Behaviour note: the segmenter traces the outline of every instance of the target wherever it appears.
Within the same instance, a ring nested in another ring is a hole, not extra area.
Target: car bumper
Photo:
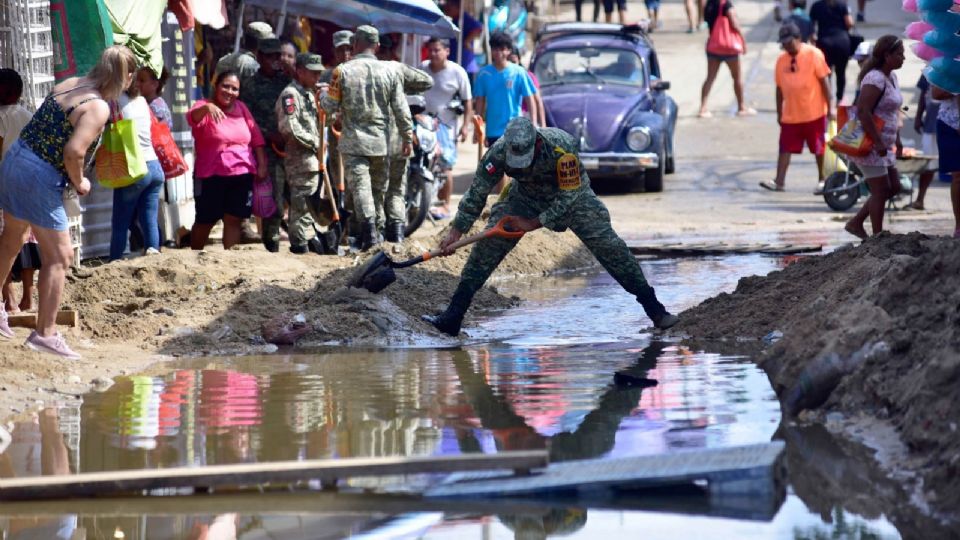
[[[624,153],[611,152],[607,153],[579,153],[580,160],[586,172],[595,172],[616,174],[648,169],[655,169],[659,167],[659,156],[655,153],[650,152],[644,153]]]

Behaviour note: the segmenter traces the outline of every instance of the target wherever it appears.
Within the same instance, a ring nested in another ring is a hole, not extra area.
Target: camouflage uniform
[[[237,74],[241,82],[246,80],[253,76],[259,69],[259,65],[253,53],[249,51],[242,50],[235,53],[229,53],[220,58],[216,65],[215,72],[215,76],[225,71],[232,71]]]
[[[388,178],[387,163],[387,131],[391,122],[396,122],[401,142],[412,142],[412,120],[404,96],[401,81],[392,70],[370,53],[358,55],[335,69],[327,95],[323,97],[321,105],[331,114],[340,111],[343,129],[339,147],[344,163],[346,180],[353,197],[354,209],[359,220],[364,223],[374,222],[378,229],[382,229],[387,216],[403,216],[405,212],[403,197],[387,199],[385,212],[384,201]],[[371,32],[376,37],[376,29],[360,26],[356,33]]]
[[[511,121],[502,137],[486,153],[478,165],[474,181],[462,199],[452,226],[462,232],[468,231],[483,209],[488,195],[504,174],[514,179],[508,192],[493,206],[488,226],[492,226],[507,215],[538,219],[545,228],[558,232],[572,230],[602,265],[623,288],[636,296],[657,326],[668,327],[677,321],[653,297],[653,289],[648,285],[638,262],[612,227],[608,210],[591,189],[589,179],[579,160],[577,142],[572,136],[557,128],[534,128],[527,118],[518,118]],[[446,313],[426,319],[443,331],[454,334],[458,333],[462,318],[472,298],[519,240],[494,237],[481,240],[475,244],[462,271],[460,284]],[[532,162],[525,168],[511,168],[507,162],[528,159],[520,156],[524,151],[528,157],[532,151]]]
[[[303,248],[316,236],[314,227],[316,212],[310,197],[318,190],[320,181],[318,151],[320,140],[317,115],[318,111],[315,95],[295,80],[284,89],[276,103],[276,113],[279,120],[279,131],[286,139],[284,164],[290,196],[289,225],[289,233],[291,249]]]
[[[267,142],[265,150],[268,164],[268,172],[273,184],[273,197],[277,207],[277,212],[273,217],[263,219],[262,237],[265,244],[278,245],[280,238],[280,228],[284,205],[285,177],[282,158],[278,155],[270,139],[278,134],[277,102],[281,93],[291,82],[291,78],[279,71],[272,77],[268,77],[259,71],[241,86],[240,98],[249,109],[253,118],[261,130]]]

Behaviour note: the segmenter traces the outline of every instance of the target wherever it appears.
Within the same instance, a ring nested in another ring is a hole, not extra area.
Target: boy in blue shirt
[[[486,126],[486,146],[490,146],[503,135],[507,124],[510,120],[521,115],[521,105],[525,103],[529,111],[537,111],[533,96],[536,90],[525,69],[508,61],[513,45],[511,38],[506,33],[496,32],[490,38],[491,58],[492,64],[483,67],[477,74],[474,90],[476,112],[484,119]],[[536,126],[543,127],[542,120],[532,113],[532,120]]]

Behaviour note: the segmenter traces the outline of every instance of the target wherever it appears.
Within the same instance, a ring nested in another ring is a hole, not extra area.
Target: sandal
[[[781,185],[777,185],[774,181],[767,180],[759,182],[760,187],[772,191],[779,192],[783,192],[785,188]]]

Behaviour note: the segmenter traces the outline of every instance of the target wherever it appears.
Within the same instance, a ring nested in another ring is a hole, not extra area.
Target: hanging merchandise
[[[50,0],[50,23],[54,44],[54,74],[58,82],[67,78],[87,73],[98,61],[103,50],[113,44],[113,36],[110,27],[109,18],[102,0]]]
[[[913,49],[917,56],[930,63],[924,70],[927,80],[932,84],[954,94],[960,94],[960,33],[960,0],[903,0],[904,11],[920,14],[921,21],[913,22],[906,27],[905,34],[908,38],[918,40]]]
[[[161,50],[161,24],[166,8],[166,2],[144,2],[140,0],[105,0],[105,4],[112,26],[114,43],[126,46],[131,49],[142,65],[148,67],[159,77],[164,64]]]

